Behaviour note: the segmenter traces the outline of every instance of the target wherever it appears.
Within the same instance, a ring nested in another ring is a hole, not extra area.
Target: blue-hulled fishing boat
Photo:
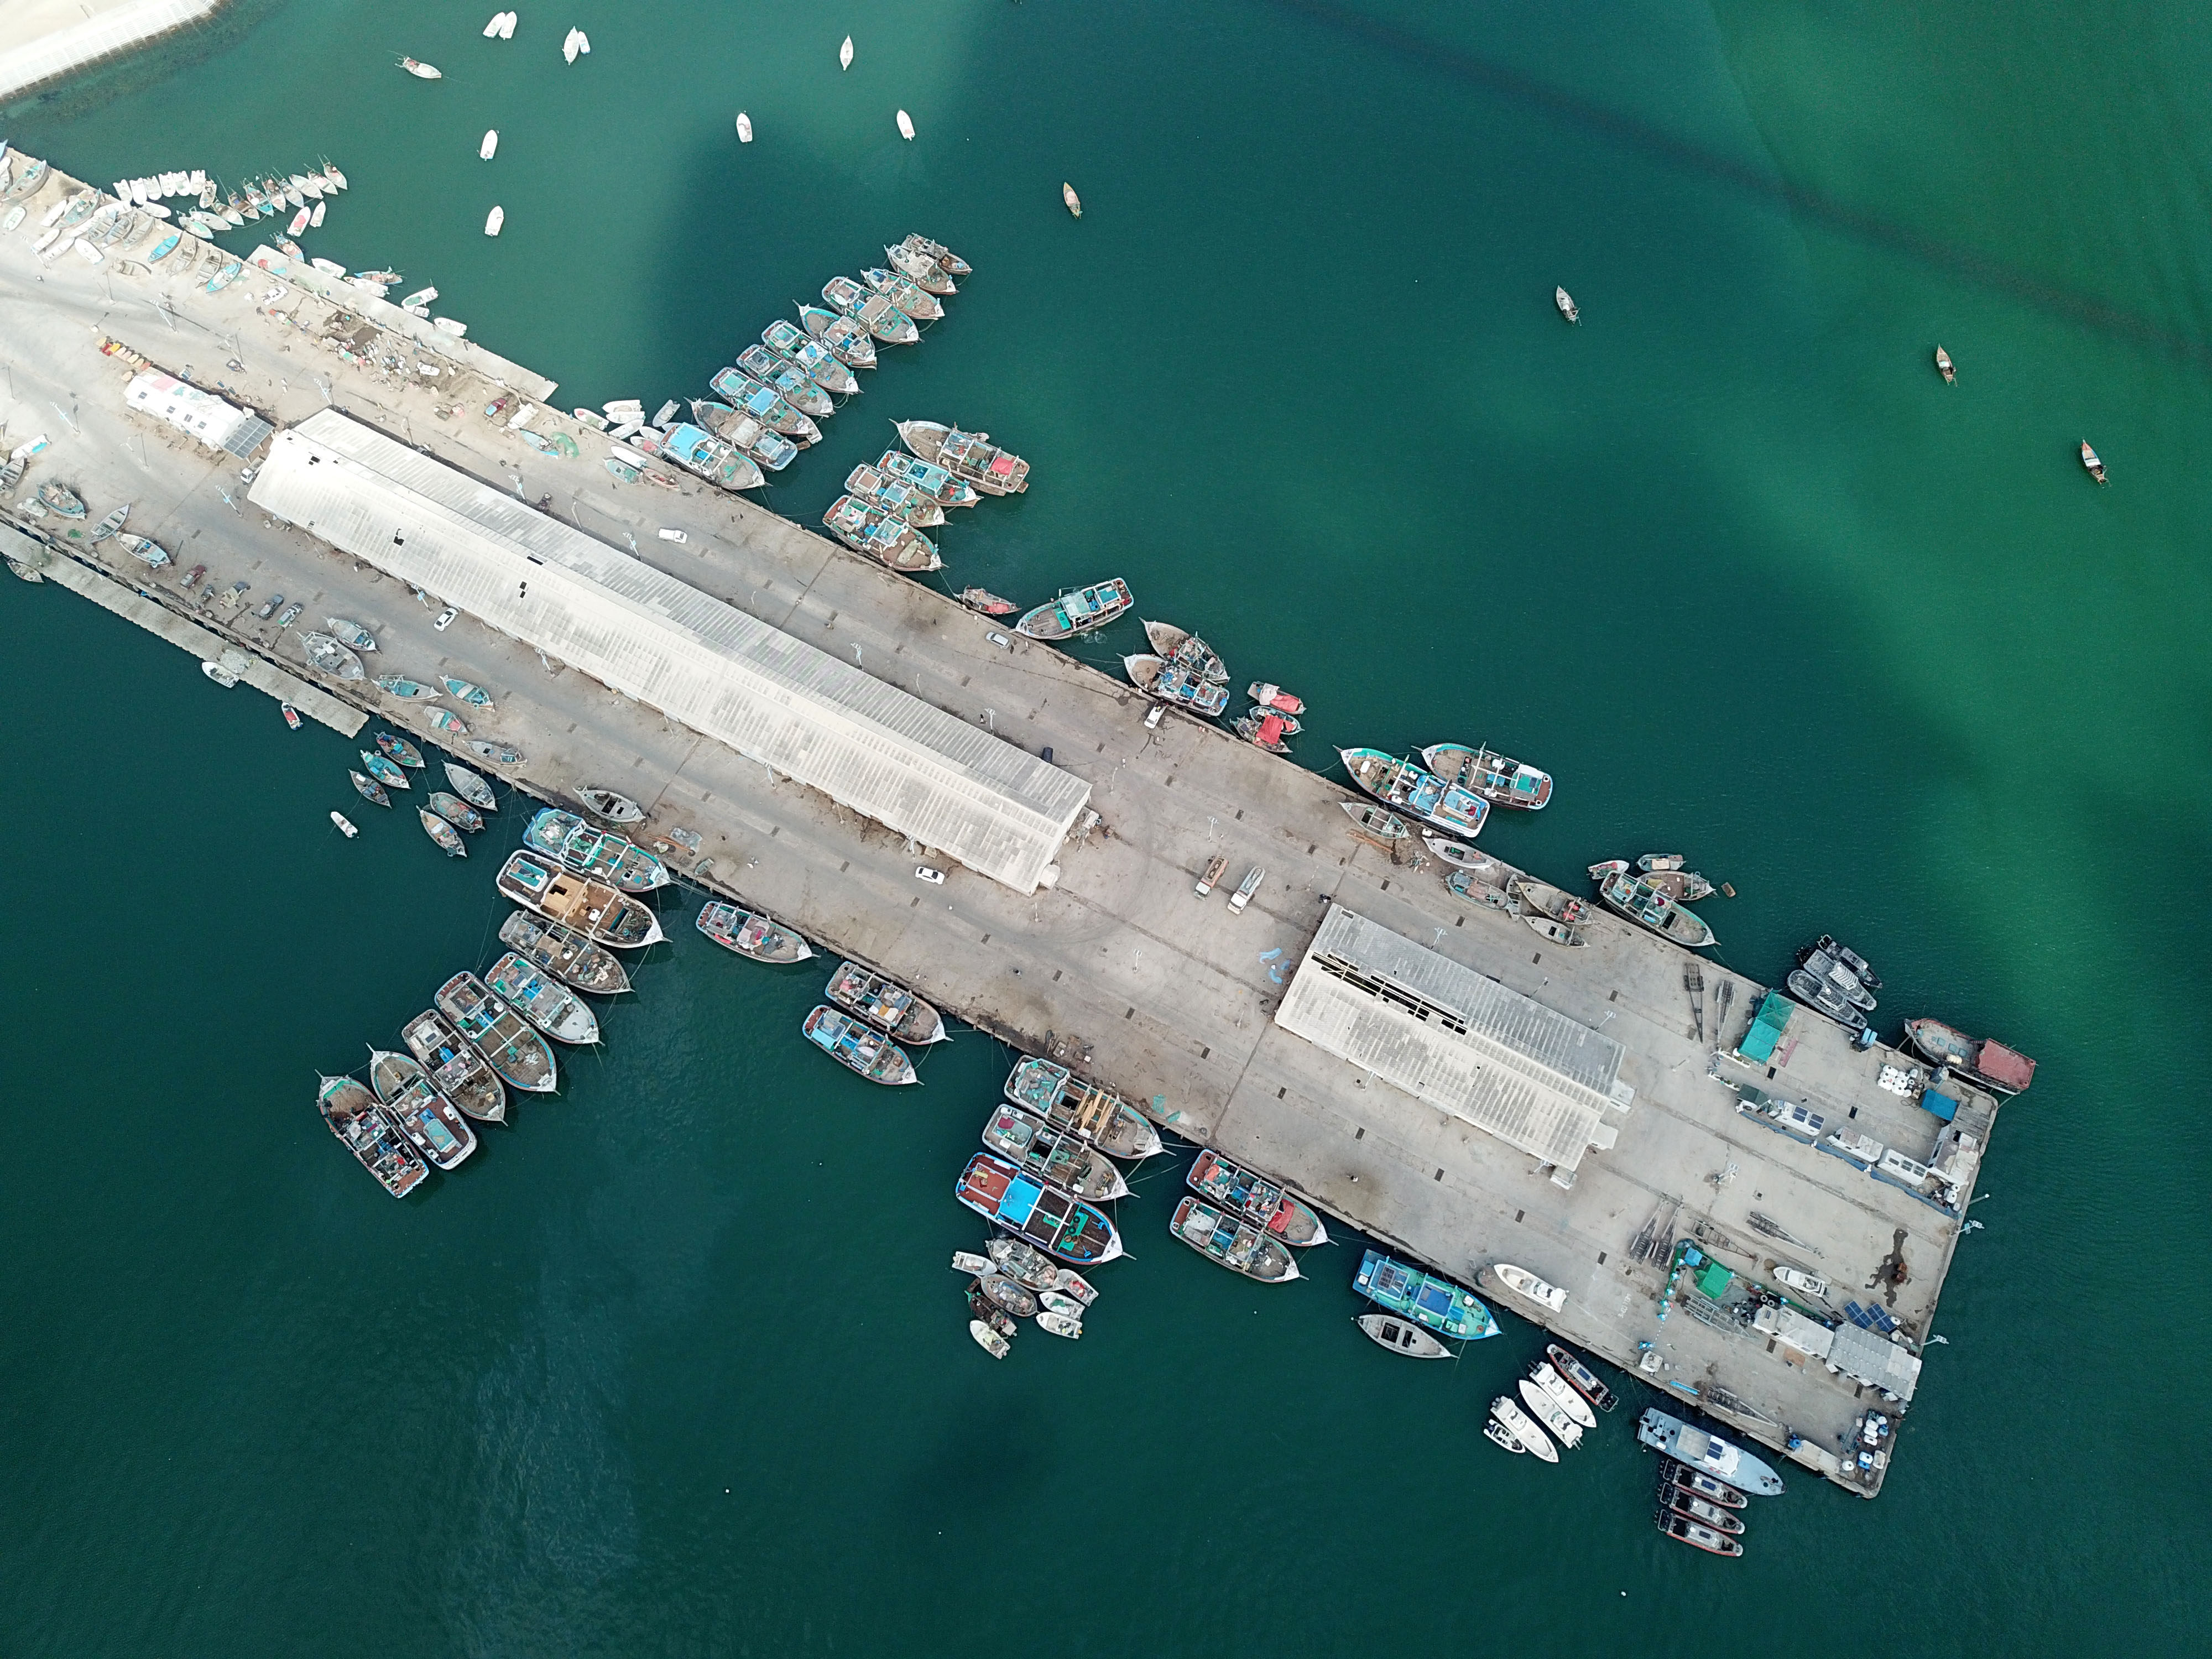
[[[1123,1253],[1122,1243],[1112,1223],[1092,1205],[1024,1175],[1003,1160],[981,1152],[970,1160],[956,1187],[956,1197],[966,1206],[1049,1254],[1081,1267],[1114,1260]]]
[[[1366,1250],[1353,1284],[1355,1291],[1382,1307],[1406,1316],[1441,1334],[1458,1340],[1478,1340],[1497,1334],[1498,1328],[1486,1306],[1463,1287],[1400,1262],[1375,1249]]]

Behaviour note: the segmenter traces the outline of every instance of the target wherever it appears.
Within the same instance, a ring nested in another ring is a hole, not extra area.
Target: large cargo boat
[[[1044,1121],[1010,1104],[1000,1103],[981,1133],[983,1145],[1032,1176],[1086,1200],[1106,1201],[1127,1195],[1128,1188],[1120,1169],[1103,1153],[1072,1135],[1052,1129]]]
[[[1201,1152],[1186,1176],[1190,1190],[1237,1213],[1288,1245],[1304,1248],[1328,1243],[1328,1236],[1320,1218],[1310,1206],[1290,1196],[1281,1185],[1267,1180],[1210,1149]]]
[[[1294,1256],[1286,1246],[1226,1209],[1210,1205],[1192,1194],[1182,1199],[1171,1220],[1171,1232],[1180,1240],[1225,1268],[1261,1282],[1285,1282],[1301,1277]]]
[[[402,1030],[403,1041],[411,1055],[426,1068],[435,1088],[468,1116],[488,1122],[503,1122],[507,1109],[504,1085],[476,1049],[453,1030],[442,1015],[431,1009],[414,1017]]]
[[[1973,1038],[1938,1021],[1926,1018],[1907,1020],[1905,1029],[1913,1046],[1936,1065],[1948,1066],[1992,1091],[2008,1096],[2023,1091],[2031,1085],[2038,1062],[1997,1042]]]
[[[497,890],[512,900],[600,944],[620,949],[640,948],[659,941],[664,937],[653,912],[642,902],[605,884],[559,869],[538,855],[520,850],[511,855],[496,877]]]
[[[1081,1267],[1114,1260],[1122,1254],[1123,1243],[1110,1221],[1091,1205],[1021,1174],[1011,1164],[988,1153],[978,1153],[968,1164],[955,1190],[960,1202],[1049,1254]]]
[[[370,1090],[351,1077],[319,1078],[319,1107],[329,1127],[368,1171],[395,1198],[405,1196],[428,1176],[428,1167],[386,1117]]]
[[[1067,1068],[1037,1057],[1027,1057],[1017,1064],[1004,1086],[1007,1100],[1118,1158],[1141,1160],[1164,1151],[1157,1129],[1115,1095],[1074,1076]]]
[[[633,988],[622,963],[611,952],[565,926],[545,921],[528,911],[516,910],[501,926],[499,939],[532,963],[580,990],[604,995],[625,994]]]
[[[817,1006],[807,1017],[803,1030],[809,1041],[857,1075],[869,1081],[890,1085],[913,1085],[919,1080],[910,1059],[896,1043],[849,1014],[827,1006]]]
[[[1398,1261],[1373,1249],[1365,1251],[1352,1288],[1380,1306],[1401,1314],[1443,1335],[1457,1340],[1474,1340],[1497,1334],[1498,1328],[1486,1306],[1469,1291],[1451,1282]]]
[[[497,998],[473,974],[465,971],[451,977],[434,996],[434,1005],[507,1083],[527,1092],[548,1092],[557,1087],[557,1066],[552,1049],[544,1037]]]
[[[1737,1491],[1756,1495],[1779,1495],[1784,1489],[1781,1478],[1765,1462],[1734,1445],[1655,1407],[1647,1409],[1640,1415],[1636,1431],[1640,1442],[1700,1473],[1708,1474]]]
[[[559,860],[569,871],[630,893],[647,892],[668,884],[671,876],[659,859],[615,831],[599,830],[575,814],[548,807],[537,811],[524,830],[525,844]]]
[[[1353,783],[1377,800],[1469,840],[1479,835],[1490,809],[1483,799],[1413,763],[1370,748],[1348,748],[1338,751]]]
[[[949,1039],[942,1018],[933,1006],[894,981],[848,960],[842,963],[824,989],[829,1000],[903,1043],[927,1045]]]

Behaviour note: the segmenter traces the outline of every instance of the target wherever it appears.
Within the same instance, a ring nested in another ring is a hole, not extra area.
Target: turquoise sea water
[[[484,9],[298,0],[246,10],[11,113],[6,137],[90,179],[199,165],[230,177],[333,157],[353,182],[307,251],[432,283],[479,339],[562,380],[564,404],[691,393],[771,319],[915,228],[975,263],[947,320],[886,363],[770,499],[810,521],[908,415],[981,425],[1034,463],[1036,487],[946,532],[947,576],[1024,598],[1106,574],[1316,707],[1300,752],[1486,738],[1559,775],[1551,810],[1486,832],[1504,855],[1559,878],[1599,857],[1679,844],[1741,896],[1707,906],[1730,965],[1771,980],[1802,938],[1833,928],[1882,967],[1885,1018],[1933,1012],[2038,1054],[2037,1088],[2005,1112],[1895,1472],[1872,1507],[1805,1479],[1754,1513],[1749,1557],[1720,1564],[1660,1540],[1625,1421],[1559,1470],[1503,1458],[1479,1438],[1481,1408],[1537,1346],[1517,1322],[1450,1367],[1400,1364],[1351,1331],[1352,1248],[1279,1291],[1222,1274],[1163,1236],[1181,1167],[1152,1166],[1119,1213],[1132,1245],[1079,1346],[1029,1337],[998,1367],[971,1347],[946,1253],[978,1236],[948,1191],[1008,1058],[969,1034],[897,1099],[844,1077],[798,1039],[820,975],[738,963],[677,925],[569,1082],[421,1201],[392,1205],[331,1143],[309,1104],[313,1073],[355,1062],[488,947],[500,916],[485,855],[451,865],[396,815],[336,839],[348,745],[206,686],[188,659],[53,590],[0,583],[9,660],[0,864],[11,872],[0,1057],[0,1648],[26,1653],[1327,1653],[1577,1645],[1652,1652],[2076,1653],[2197,1647],[2204,1621],[2205,1031],[2208,512],[2197,465],[2212,436],[2212,25],[2181,8],[1333,4],[574,5],[483,42]],[[2112,471],[2099,491],[2073,457],[2087,436]],[[404,52],[446,70],[428,86],[390,67]],[[571,69],[556,47],[573,22],[596,50]]]

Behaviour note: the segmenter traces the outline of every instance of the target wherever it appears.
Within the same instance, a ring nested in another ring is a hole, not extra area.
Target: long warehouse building
[[[277,434],[248,498],[257,506],[749,757],[1023,894],[1048,883],[1062,845],[1089,798],[1090,784],[436,459],[329,408]]]

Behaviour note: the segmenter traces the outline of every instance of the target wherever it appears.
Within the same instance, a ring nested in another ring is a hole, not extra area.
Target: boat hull
[[[428,1176],[429,1168],[385,1115],[369,1090],[353,1078],[325,1078],[319,1079],[319,1107],[329,1129],[366,1170],[394,1198],[404,1198]]]
[[[1164,1150],[1156,1127],[1112,1093],[1075,1077],[1066,1067],[1031,1056],[1017,1063],[1003,1090],[1006,1098],[1061,1131],[1071,1133],[1112,1157],[1134,1161],[1155,1156]]]
[[[603,884],[574,875],[552,862],[525,851],[512,854],[495,878],[499,890],[510,899],[600,944],[617,949],[638,949],[658,942],[664,937],[654,914],[639,901]]]
[[[910,1085],[920,1080],[909,1056],[898,1045],[851,1015],[826,1005],[816,1006],[805,1021],[803,1030],[808,1041],[864,1080],[891,1086]]]
[[[542,1036],[495,996],[473,974],[465,972],[450,978],[433,999],[436,1008],[477,1050],[491,1067],[507,1085],[527,1092],[550,1092],[558,1086],[557,1064],[553,1051]]]
[[[1639,1441],[1698,1473],[1709,1474],[1739,1492],[1751,1495],[1779,1495],[1785,1490],[1781,1478],[1764,1462],[1734,1445],[1656,1408],[1647,1408],[1638,1419],[1637,1431]]]
[[[1286,1282],[1301,1277],[1294,1257],[1286,1247],[1230,1211],[1206,1203],[1194,1194],[1183,1197],[1172,1217],[1170,1229],[1175,1237],[1211,1261],[1243,1276],[1264,1283]]]
[[[573,990],[546,975],[517,952],[510,951],[501,957],[487,975],[488,987],[545,1036],[570,1046],[596,1043],[600,1034],[596,1016]]]
[[[434,1011],[424,1011],[402,1028],[403,1042],[415,1060],[426,1069],[434,1086],[463,1113],[483,1122],[504,1121],[507,1105],[504,1085],[478,1053]]]
[[[763,913],[747,911],[730,902],[716,901],[704,906],[695,923],[702,934],[733,952],[769,964],[789,964],[812,957],[812,949],[801,936]]]
[[[1082,1267],[1118,1258],[1124,1250],[1120,1236],[1103,1213],[1085,1201],[1025,1176],[1011,1164],[986,1152],[974,1156],[955,1187],[958,1201],[1042,1251]]]
[[[1355,1291],[1382,1308],[1409,1318],[1443,1336],[1460,1340],[1475,1340],[1498,1334],[1498,1327],[1486,1306],[1468,1291],[1455,1284],[1397,1261],[1376,1250],[1367,1249],[1352,1285]]]
[[[527,910],[513,911],[501,925],[498,938],[505,944],[539,968],[551,973],[575,988],[596,994],[609,995],[627,993],[633,988],[625,968],[611,952],[560,924],[550,922]]]

